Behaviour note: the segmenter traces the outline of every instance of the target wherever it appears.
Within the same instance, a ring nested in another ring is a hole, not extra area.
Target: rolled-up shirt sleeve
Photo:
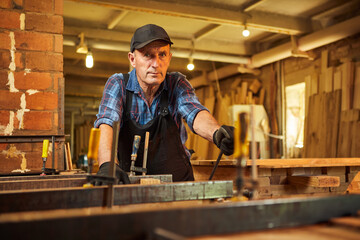
[[[176,89],[177,101],[177,109],[180,114],[185,120],[191,130],[195,133],[193,127],[193,123],[196,116],[200,111],[204,110],[209,111],[209,110],[200,103],[195,93],[195,91],[188,80],[182,75],[183,76],[179,78]]]
[[[100,103],[96,121],[94,123],[94,127],[98,128],[102,124],[106,124],[112,126],[114,121],[118,121],[122,118],[123,108],[123,96],[125,96],[125,88],[123,80],[123,74],[114,74],[108,79],[104,88],[102,99]]]

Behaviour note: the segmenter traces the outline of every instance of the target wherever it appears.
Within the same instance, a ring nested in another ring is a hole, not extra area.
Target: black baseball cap
[[[152,24],[147,24],[137,29],[134,34],[131,40],[130,50],[132,53],[135,49],[139,49],[154,41],[159,40],[161,40],[170,44],[170,45],[174,43],[172,42],[171,42],[170,38],[167,33],[162,27]]]

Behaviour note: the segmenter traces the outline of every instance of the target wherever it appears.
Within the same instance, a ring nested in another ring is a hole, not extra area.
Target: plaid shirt
[[[169,104],[168,108],[170,113],[179,129],[180,138],[188,156],[190,157],[190,154],[184,145],[187,139],[187,133],[182,120],[183,118],[193,132],[193,122],[198,112],[202,110],[208,110],[203,106],[200,103],[194,92],[194,90],[185,76],[180,73],[167,73],[165,80],[157,92],[157,93],[150,107],[144,97],[144,93],[137,80],[136,69],[133,69],[130,73],[128,82],[126,86],[122,74],[113,74],[108,80],[105,86],[102,99],[94,126],[98,128],[102,124],[106,124],[112,126],[113,122],[122,119],[123,111],[126,99],[126,90],[134,92],[132,103],[132,107],[130,111],[130,118],[139,124],[144,125],[160,114],[160,97],[164,89],[168,91],[168,96]]]

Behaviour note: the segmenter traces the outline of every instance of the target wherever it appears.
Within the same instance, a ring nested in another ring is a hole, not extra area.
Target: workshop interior
[[[222,239],[360,239],[360,0],[135,0],[0,0],[0,234],[9,239],[127,239],[211,240]],[[168,72],[179,72],[185,75],[200,102],[220,124],[234,127],[234,153],[228,157],[212,142],[201,137],[185,124],[188,138],[184,146],[191,152],[190,161],[195,181],[173,181],[172,174],[147,174],[148,150],[153,143],[148,131],[144,136],[134,135],[131,139],[129,184],[118,183],[115,173],[120,124],[116,122],[113,127],[109,176],[98,176],[98,160],[100,129],[94,127],[107,79],[116,73],[128,73],[133,69],[128,58],[131,40],[135,30],[147,24],[155,24],[165,29],[173,43],[170,49],[172,56]],[[136,165],[136,161],[142,161],[142,166]]]

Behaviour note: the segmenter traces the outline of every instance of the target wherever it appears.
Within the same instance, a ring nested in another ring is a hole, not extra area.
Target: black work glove
[[[123,182],[121,183],[126,184],[130,184],[130,181],[128,176],[126,172],[119,167],[119,165],[115,164],[116,172],[117,183]],[[98,173],[97,171],[97,175],[101,176],[105,176],[109,177],[110,162],[104,162],[100,167]],[[98,181],[96,181],[95,185],[100,186],[98,185],[102,185],[102,183]]]
[[[225,125],[222,125],[219,129],[214,132],[213,137],[213,141],[218,148],[223,151],[224,154],[228,156],[233,154],[234,150],[234,127]]]

